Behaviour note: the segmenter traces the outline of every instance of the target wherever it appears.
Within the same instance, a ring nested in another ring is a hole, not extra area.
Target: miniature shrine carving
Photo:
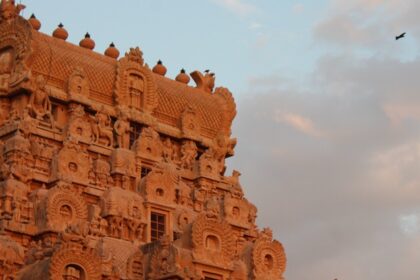
[[[150,70],[139,47],[132,48],[121,57],[100,54],[54,36],[39,31],[40,25],[22,18],[20,11],[25,7],[12,0],[3,0],[0,5],[0,279],[29,280],[77,280],[164,280],[177,279],[200,280],[206,279],[235,280],[284,280],[286,257],[282,244],[273,238],[271,230],[257,228],[257,208],[245,198],[238,171],[226,176],[226,159],[234,155],[237,140],[231,136],[232,122],[236,114],[236,106],[231,91],[222,87],[215,87],[215,75],[209,71],[190,73],[197,86],[192,87],[179,78],[173,80]]]

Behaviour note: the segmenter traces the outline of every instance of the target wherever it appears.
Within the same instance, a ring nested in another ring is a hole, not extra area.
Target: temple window
[[[220,243],[219,238],[213,235],[208,235],[206,238],[206,248],[211,251],[220,251]]]
[[[156,191],[156,195],[159,197],[163,197],[164,195],[164,190],[160,188],[157,188]]]
[[[65,222],[68,222],[72,220],[73,213],[72,212],[72,208],[68,205],[62,205],[59,211],[60,215]]]
[[[268,270],[272,270],[273,268],[274,262],[273,258],[270,254],[266,254],[268,255],[265,255],[264,260],[264,264],[267,269]]]
[[[161,213],[153,212],[151,212],[151,228],[150,226],[151,232],[151,241],[156,241],[160,239],[166,232],[166,215]]]
[[[212,274],[204,272],[204,280],[221,280],[224,278],[220,275]]]
[[[66,280],[86,280],[85,274],[82,268],[76,265],[69,265],[65,267],[65,272],[63,275],[63,279]]]

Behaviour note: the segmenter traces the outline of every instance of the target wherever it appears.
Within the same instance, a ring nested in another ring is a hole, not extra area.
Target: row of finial
[[[52,36],[65,41],[68,37],[69,34],[61,22],[53,32]],[[93,39],[91,39],[90,34],[86,33],[84,38],[79,42],[79,46],[92,50],[94,49],[95,43]],[[118,58],[120,54],[119,50],[115,47],[114,43],[111,43],[104,53],[107,56],[116,59]],[[161,60],[159,60],[152,70],[153,72],[162,76],[165,76],[167,69],[163,64]],[[187,84],[189,83],[190,79],[189,75],[187,75],[185,70],[181,69],[180,73],[176,76],[175,80],[182,83]],[[41,22],[36,18],[34,14],[32,14],[28,21],[35,30],[39,31],[41,27]]]

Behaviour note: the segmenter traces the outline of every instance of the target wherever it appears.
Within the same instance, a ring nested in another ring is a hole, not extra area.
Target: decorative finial
[[[167,68],[163,65],[161,60],[158,60],[156,65],[153,67],[152,71],[157,74],[162,76],[166,76],[165,75],[167,71]]]
[[[91,38],[90,34],[88,32],[85,34],[85,38],[83,39],[79,42],[79,46],[92,50],[94,49],[95,45],[95,43]]]
[[[65,40],[68,38],[68,33],[66,29],[65,29],[63,24],[61,22],[56,29],[55,29],[53,33],[53,37],[60,39]]]
[[[186,73],[185,69],[181,69],[180,73],[176,76],[175,80],[182,83],[187,84],[189,83],[190,79],[190,78]]]
[[[38,30],[36,31],[40,30],[41,26],[41,22],[36,18],[34,14],[32,14],[28,20],[28,21],[31,25],[33,29]]]
[[[109,57],[116,59],[119,57],[120,53],[118,49],[116,48],[114,43],[112,42],[107,49],[106,49],[104,54]]]

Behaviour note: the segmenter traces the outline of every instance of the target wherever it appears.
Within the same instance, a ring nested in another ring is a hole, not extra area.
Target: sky
[[[42,21],[41,31],[50,34],[61,21],[71,35],[68,40],[77,44],[88,30],[97,45],[95,51],[103,52],[112,40],[122,53],[137,45],[143,50],[145,61],[152,67],[160,58],[168,69],[167,77],[175,77],[182,67],[188,71],[210,69],[216,73],[216,86],[227,86],[234,94],[238,112],[233,127],[233,136],[239,138],[235,156],[228,160],[229,170],[236,169],[242,172],[241,183],[248,199],[258,206],[258,223],[260,227],[271,226],[276,238],[283,243],[288,259],[286,280],[380,279],[385,280],[417,280],[420,275],[420,61],[419,55],[420,31],[420,1],[416,0],[195,0],[131,0],[117,1],[101,0],[45,1],[26,0],[25,17],[33,13]],[[395,36],[407,31],[406,38],[395,42]]]

